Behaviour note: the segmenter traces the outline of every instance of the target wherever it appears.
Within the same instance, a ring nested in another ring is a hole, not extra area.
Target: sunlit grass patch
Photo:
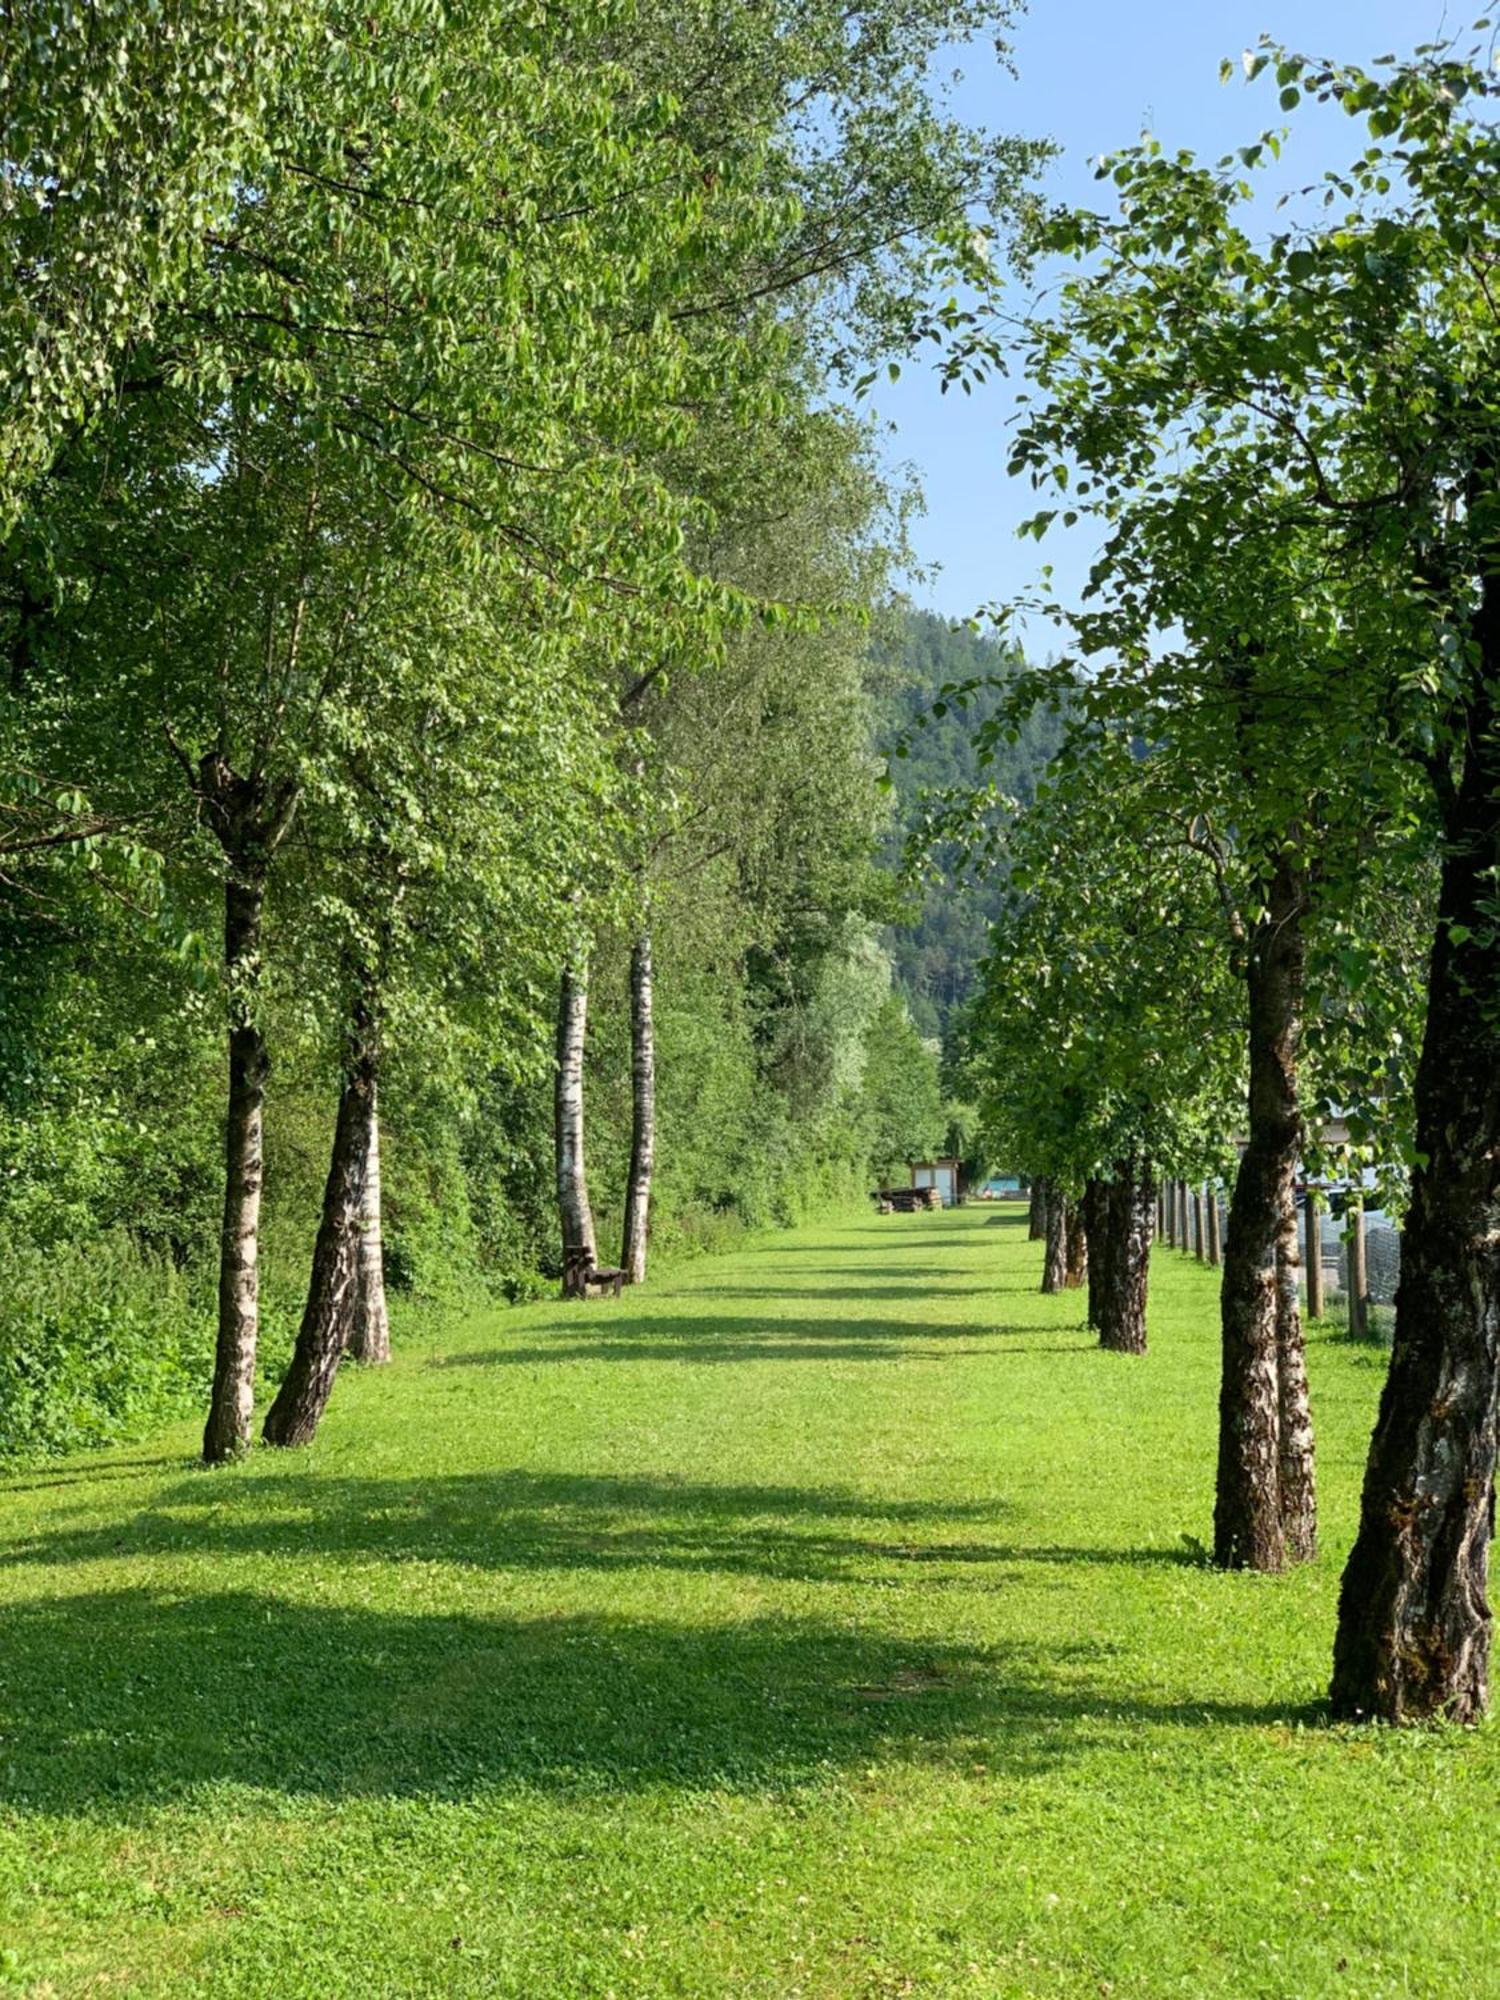
[[[1495,1732],[1360,1733],[1330,1729],[1321,1716],[1339,1563],[1348,1538],[1380,1369],[1335,1337],[1312,1343],[1326,1552],[1308,1571],[1281,1579],[1221,1576],[1206,1567],[1218,1346],[1211,1274],[1161,1252],[1145,1361],[1099,1354],[1082,1329],[1080,1297],[1041,1298],[1024,1226],[977,1211],[854,1221],[768,1240],[616,1303],[518,1308],[343,1380],[317,1446],[210,1474],[193,1467],[191,1429],[112,1455],[17,1475],[0,1490],[1,1991],[32,1994],[683,1996],[1480,1994],[1491,1989],[1500,1880],[1491,1833],[1500,1784]]]

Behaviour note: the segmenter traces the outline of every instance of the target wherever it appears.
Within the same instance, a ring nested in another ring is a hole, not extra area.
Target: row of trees
[[[1333,1105],[1409,1180],[1394,1347],[1341,1598],[1331,1696],[1339,1716],[1472,1718],[1485,1702],[1491,1624],[1485,1593],[1500,1408],[1500,507],[1494,278],[1500,246],[1493,68],[1444,46],[1368,73],[1265,46],[1245,59],[1249,75],[1274,77],[1283,110],[1330,99],[1366,123],[1370,143],[1264,243],[1241,219],[1255,169],[1280,153],[1278,133],[1213,167],[1146,141],[1100,167],[1116,206],[1039,218],[1031,252],[1078,266],[1025,344],[1034,395],[1019,424],[1011,468],[1056,498],[1031,525],[1092,517],[1103,538],[1083,606],[1065,616],[1067,656],[1029,684],[1072,718],[1054,785],[1011,835],[1016,896],[998,928],[975,1026],[996,1128],[1020,1163],[1092,1204],[1100,1181],[1144,1217],[1154,1174],[1233,1173],[1222,1288],[1223,1377],[1214,1550],[1220,1563],[1275,1570],[1315,1549],[1312,1431],[1299,1311],[1293,1176]],[[972,362],[985,367],[997,344],[978,316],[954,312]],[[1127,1284],[1128,1256],[1109,1231],[1107,1288]]]
[[[224,20],[200,0],[88,9],[32,0],[0,16],[7,130],[0,170],[0,609],[8,669],[0,727],[0,841],[7,1006],[0,1032],[15,1232],[59,1227],[46,1196],[84,1156],[107,1161],[117,1215],[139,1222],[123,1163],[157,1152],[184,1105],[218,1128],[199,1066],[217,1014],[227,1054],[214,1365],[204,1456],[232,1458],[248,1445],[261,1347],[261,1246],[271,1062],[337,1082],[335,1128],[298,1332],[264,1435],[285,1445],[313,1434],[344,1351],[384,1351],[377,1170],[380,1108],[395,1099],[441,1155],[445,1125],[469,1134],[455,1174],[471,1209],[529,1206],[529,1106],[556,1068],[556,1174],[567,1275],[597,1257],[583,1161],[581,1080],[590,974],[627,959],[630,1108],[623,1261],[640,1278],[659,1160],[653,995],[697,978],[699,1045],[729,1026],[750,1152],[778,1190],[867,1150],[879,1114],[856,1104],[867,1035],[887,978],[869,940],[885,907],[868,858],[878,831],[862,622],[883,597],[901,526],[854,421],[829,406],[843,372],[910,338],[935,268],[980,269],[973,212],[1002,213],[1033,152],[948,119],[927,82],[934,49],[1004,15],[962,0],[869,9],[593,5],[517,18],[459,0],[387,0],[347,11],[274,0]],[[159,1186],[152,1213],[174,1263],[196,1266],[206,1202]],[[388,1143],[384,1178],[411,1191],[421,1175]],[[456,1177],[414,1202],[440,1230]],[[745,1151],[718,1164],[732,1203]],[[177,1160],[206,1179],[200,1134]]]

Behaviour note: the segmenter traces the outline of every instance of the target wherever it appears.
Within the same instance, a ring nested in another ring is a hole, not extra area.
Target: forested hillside
[[[886,850],[890,866],[900,868],[904,841],[921,827],[925,796],[992,786],[1003,797],[1025,806],[1034,798],[1036,781],[1061,736],[1055,712],[1040,709],[1024,726],[1016,743],[998,741],[981,760],[978,734],[1004,701],[1004,687],[1019,665],[1018,656],[991,637],[920,610],[909,610],[882,657],[881,736],[887,752],[899,744],[904,751],[889,762],[896,800],[895,826]],[[1006,879],[1003,867],[966,868],[956,847],[941,842],[926,855],[929,877],[907,921],[889,932],[899,986],[919,1027],[929,1036],[942,1036],[954,1011],[972,992],[976,970],[988,947],[988,931],[1003,906]],[[931,712],[943,686],[984,681],[964,707],[950,706],[939,716]]]

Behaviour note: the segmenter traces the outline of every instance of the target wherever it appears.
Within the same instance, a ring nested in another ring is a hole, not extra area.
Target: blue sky
[[[1292,132],[1273,186],[1278,190],[1305,185],[1348,157],[1364,138],[1363,128],[1336,111],[1306,106],[1284,121],[1265,78],[1256,86],[1217,82],[1221,57],[1236,57],[1265,33],[1303,52],[1362,62],[1461,31],[1482,11],[1474,0],[1444,7],[1443,0],[1149,0],[1142,7],[1116,0],[1035,0],[1012,38],[1018,78],[999,70],[987,46],[959,52],[964,75],[953,100],[964,117],[996,129],[1049,137],[1064,148],[1046,183],[1057,198],[1101,202],[1090,161],[1151,131],[1168,147],[1186,146],[1213,159],[1285,121]],[[1011,407],[1004,383],[995,382],[971,396],[941,395],[929,366],[921,362],[871,396],[879,417],[890,426],[883,443],[890,464],[914,466],[926,494],[926,512],[912,532],[918,557],[941,571],[912,587],[915,599],[953,617],[1030,590],[1044,562],[1055,565],[1058,595],[1070,597],[1081,581],[1093,546],[1083,531],[1020,542],[1014,528],[1040,504],[1027,483],[1005,479],[1006,429]]]

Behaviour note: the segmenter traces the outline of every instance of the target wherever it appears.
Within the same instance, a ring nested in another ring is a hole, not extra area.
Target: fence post
[[[1350,1333],[1360,1339],[1368,1336],[1368,1279],[1364,1205],[1362,1198],[1353,1207],[1353,1228],[1349,1235],[1347,1247],[1347,1267]]]
[[[1215,1268],[1222,1264],[1222,1245],[1220,1223],[1219,1194],[1216,1184],[1210,1183],[1206,1187],[1208,1235],[1208,1263]]]
[[[1304,1264],[1306,1273],[1307,1317],[1311,1320],[1322,1319],[1324,1312],[1324,1281],[1319,1210],[1316,1192],[1309,1186],[1306,1196],[1304,1215]]]

